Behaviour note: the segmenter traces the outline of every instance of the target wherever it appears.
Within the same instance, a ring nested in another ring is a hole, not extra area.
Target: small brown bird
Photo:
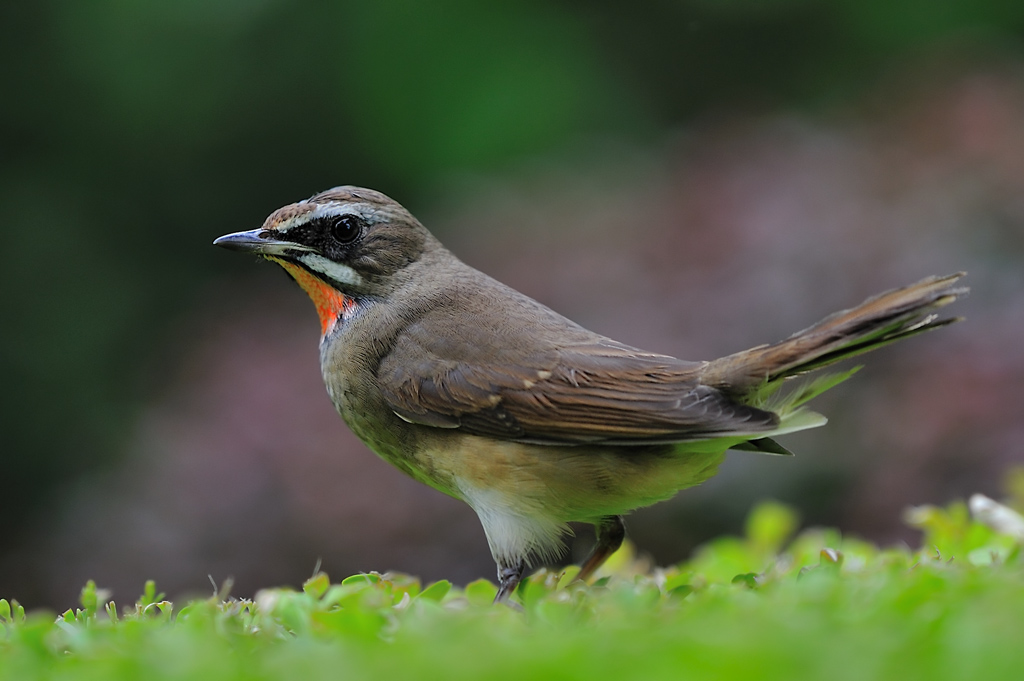
[[[620,546],[625,534],[622,515],[662,500],[713,476],[729,448],[789,455],[773,437],[823,425],[827,419],[802,405],[849,376],[852,371],[794,382],[787,379],[957,320],[936,318],[934,312],[967,292],[953,285],[963,274],[932,278],[873,297],[854,309],[838,312],[781,342],[756,347],[712,361],[685,361],[631,347],[592,332],[458,260],[397,202],[374,190],[347,186],[334,188],[273,212],[260,229],[221,236],[214,244],[260,255],[280,264],[313,299],[321,321],[320,361],[327,392],[348,426],[378,455],[414,478],[469,504],[478,514],[498,568],[498,602],[509,598],[532,560],[557,555],[570,521],[594,524],[598,541],[579,574],[585,580]]]

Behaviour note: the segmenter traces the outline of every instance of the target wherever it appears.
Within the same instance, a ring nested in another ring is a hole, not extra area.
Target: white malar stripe
[[[317,254],[303,254],[298,259],[311,270],[321,273],[339,283],[354,286],[359,286],[362,282],[362,277],[353,268],[336,262]]]

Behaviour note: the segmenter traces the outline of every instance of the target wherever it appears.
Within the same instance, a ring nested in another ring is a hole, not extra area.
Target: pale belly
[[[544,446],[502,441],[453,433],[430,438],[416,455],[416,467],[444,480],[450,480],[462,499],[484,492],[513,500],[518,512],[525,515],[539,514],[566,522],[571,521],[592,522],[608,515],[619,515],[669,498],[681,489],[699,484],[715,474],[724,457],[724,445],[705,452],[682,452],[683,444],[625,448]]]

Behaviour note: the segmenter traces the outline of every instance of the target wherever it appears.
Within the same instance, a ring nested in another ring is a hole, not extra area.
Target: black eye
[[[349,244],[355,241],[360,235],[362,231],[363,222],[359,217],[352,215],[342,215],[331,218],[328,227],[328,232],[334,240],[343,245]]]

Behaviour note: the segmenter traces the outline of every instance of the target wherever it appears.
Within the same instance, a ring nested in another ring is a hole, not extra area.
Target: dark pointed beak
[[[305,245],[274,238],[274,231],[258,229],[254,230],[233,233],[222,236],[214,240],[213,244],[231,250],[253,253],[261,255],[271,255],[282,256],[299,251],[312,251],[313,249]]]

